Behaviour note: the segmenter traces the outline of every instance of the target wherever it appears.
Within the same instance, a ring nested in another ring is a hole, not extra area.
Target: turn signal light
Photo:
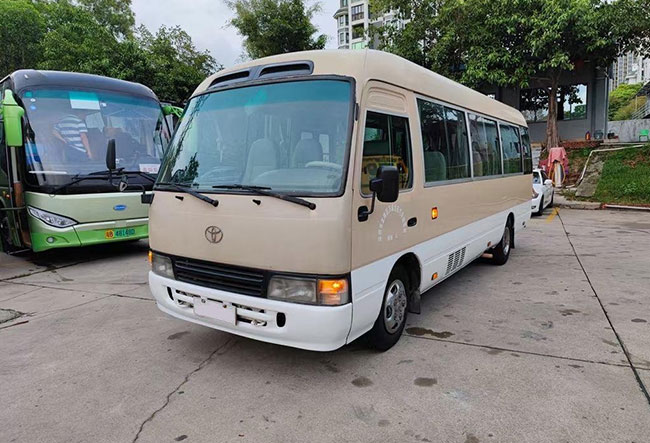
[[[151,265],[153,261],[153,252],[150,250],[148,253],[148,260]]]
[[[433,207],[431,211],[431,218],[434,220],[438,218],[438,209],[437,207]]]
[[[319,282],[319,287],[320,303],[324,305],[339,305],[347,303],[348,299],[348,283],[346,279],[326,280],[321,279]]]

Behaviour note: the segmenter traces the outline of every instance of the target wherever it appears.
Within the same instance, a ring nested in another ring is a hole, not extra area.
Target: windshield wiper
[[[210,204],[215,207],[217,207],[219,203],[218,200],[213,199],[202,194],[196,191],[187,185],[183,185],[174,183],[165,182],[161,182],[156,184],[154,190],[166,190],[173,189],[177,191],[189,194],[197,198]]]
[[[124,168],[119,168],[110,172],[109,170],[92,172],[85,175],[77,174],[71,177],[71,181],[55,188],[48,194],[53,195],[73,185],[86,180],[95,180],[119,178],[119,174],[136,174],[149,180],[153,183],[156,179],[155,177],[148,173],[140,171],[124,171]]]
[[[56,194],[65,189],[73,185],[86,180],[106,179],[110,178],[110,171],[99,171],[91,173],[85,175],[77,174],[71,177],[70,182],[66,183],[55,188],[50,191],[49,194],[52,195]]]
[[[252,192],[256,194],[272,197],[297,204],[307,207],[312,210],[315,210],[316,204],[301,198],[289,195],[272,192],[270,187],[254,186],[236,184],[234,185],[215,185],[211,188],[218,189],[223,189],[244,190]]]

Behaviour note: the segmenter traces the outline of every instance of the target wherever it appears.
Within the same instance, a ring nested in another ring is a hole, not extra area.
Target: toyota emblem
[[[215,244],[220,242],[223,238],[223,233],[221,229],[215,226],[209,226],[205,231],[205,236],[207,240],[211,243]]]

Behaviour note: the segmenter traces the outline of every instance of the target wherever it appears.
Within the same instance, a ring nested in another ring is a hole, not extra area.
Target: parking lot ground
[[[505,266],[499,267],[477,261],[422,296],[422,314],[409,316],[404,338],[386,353],[371,352],[359,341],[334,352],[316,353],[257,342],[173,319],[158,311],[147,290],[146,242],[43,254],[36,257],[0,257],[0,309],[23,314],[0,324],[0,442],[175,442],[262,442],[511,442],[647,442],[650,431],[650,272],[650,217],[646,213],[560,209],[532,219],[528,228],[516,238],[516,248]]]

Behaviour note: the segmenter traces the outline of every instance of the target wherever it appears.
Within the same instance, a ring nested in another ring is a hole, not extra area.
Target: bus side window
[[[412,159],[408,120],[407,118],[367,111],[366,124],[364,135],[361,186],[362,193],[366,195],[370,194],[369,187],[369,181],[376,176],[379,167],[385,165],[397,166],[400,176],[400,190],[411,188],[413,180],[412,173]]]
[[[521,131],[521,139],[523,151],[523,161],[524,171],[523,169],[524,174],[529,174],[533,171],[532,157],[532,153],[528,129],[522,126]]]
[[[504,174],[517,173],[522,173],[522,160],[521,147],[519,141],[518,129],[509,125],[500,124],[500,126],[503,150],[504,168]]]
[[[425,183],[466,178],[470,178],[470,166],[468,156],[469,148],[464,113],[438,104],[418,99],[424,154],[425,178]]]
[[[493,120],[479,116],[470,113],[469,115],[472,144],[472,153],[474,165],[474,177],[497,175],[502,174],[500,146],[497,129],[497,123]]]

